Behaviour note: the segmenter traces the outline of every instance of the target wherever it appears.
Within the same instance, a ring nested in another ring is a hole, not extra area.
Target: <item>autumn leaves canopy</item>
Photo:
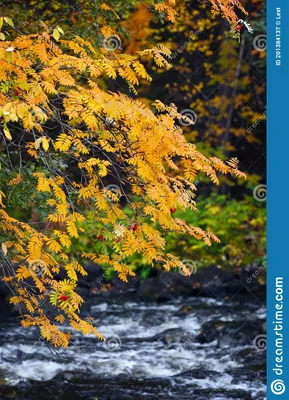
[[[83,300],[76,292],[78,276],[87,274],[83,266],[87,259],[114,269],[122,281],[135,274],[130,265],[130,257],[139,253],[147,264],[161,264],[165,270],[181,268],[188,273],[185,265],[174,255],[166,253],[163,232],[172,231],[190,235],[209,244],[218,240],[212,232],[207,232],[178,218],[177,210],[196,209],[194,183],[198,174],[202,173],[218,184],[218,173],[242,177],[236,158],[225,162],[215,158],[207,158],[196,149],[195,145],[187,142],[181,128],[182,116],[173,104],[166,105],[157,100],[152,109],[122,93],[106,91],[104,81],[124,79],[133,94],[140,82],[152,80],[142,63],[150,58],[160,68],[169,68],[170,51],[160,45],[131,55],[94,47],[80,36],[68,40],[60,27],[50,29],[43,24],[38,34],[22,35],[13,30],[13,22],[5,17],[1,22],[11,29],[10,37],[4,32],[0,46],[0,67],[1,165],[3,177],[0,188],[0,221],[1,261],[5,274],[3,280],[12,288],[11,304],[24,303],[27,311],[23,314],[22,326],[38,326],[44,338],[56,346],[68,346],[70,335],[57,327],[67,320],[72,328],[87,334],[92,333],[102,338],[90,320],[83,320],[78,315]],[[16,187],[21,188],[27,179],[35,188],[31,203],[41,205],[37,224],[17,218],[9,206]],[[104,245],[99,253],[82,253],[77,251],[77,241],[80,232],[86,234],[93,240],[99,240]],[[233,1],[211,1],[214,12],[229,12],[228,18],[234,20]],[[156,11],[165,13],[170,21],[175,19],[174,0],[156,4]],[[44,304],[48,295],[54,311],[48,313]],[[67,277],[61,281],[59,274],[62,267]],[[103,27],[103,33],[112,34],[107,27]],[[110,190],[112,180],[117,190]],[[119,207],[123,199],[127,207]]]

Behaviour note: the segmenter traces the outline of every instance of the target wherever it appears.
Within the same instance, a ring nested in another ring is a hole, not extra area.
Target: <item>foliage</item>
[[[222,195],[219,200],[213,195],[207,196],[212,189],[208,183],[198,185],[198,209],[197,213],[176,213],[187,221],[200,221],[201,227],[206,227],[216,233],[221,242],[209,248],[189,238],[183,237],[177,241],[178,234],[167,237],[169,252],[182,255],[184,259],[192,259],[200,265],[217,262],[222,266],[245,264],[265,255],[265,212],[264,203],[258,204],[252,197],[253,188],[265,179],[265,122],[266,118],[265,63],[266,51],[258,51],[253,45],[255,36],[262,35],[265,30],[265,5],[259,0],[246,1],[242,3],[250,12],[249,18],[242,14],[237,16],[249,20],[254,30],[253,34],[246,29],[239,31],[240,43],[231,37],[227,22],[211,14],[204,3],[186,0],[177,4],[178,18],[174,24],[165,26],[148,24],[145,31],[136,33],[126,47],[128,52],[137,51],[146,46],[147,42],[161,42],[171,50],[173,67],[170,71],[154,77],[152,93],[150,84],[145,85],[140,92],[141,97],[161,97],[172,101],[189,116],[193,117],[194,113],[197,118],[195,125],[182,128],[188,141],[198,142],[198,149],[209,157],[225,158],[229,155],[240,158],[246,171],[248,184],[233,181],[224,177],[220,177],[219,193],[226,193],[226,202]],[[204,207],[216,203],[221,212],[216,215],[209,214]],[[143,11],[141,5],[127,25],[138,19]],[[227,232],[223,231],[227,226],[227,218],[233,221]],[[142,260],[135,260],[136,265],[141,268]],[[238,65],[242,66],[237,76]],[[246,220],[246,215],[250,215],[250,221]]]
[[[246,15],[248,14],[242,5],[238,0],[208,0],[211,5],[211,13],[215,15],[217,15],[221,14],[223,18],[227,19],[228,21],[232,23],[236,23],[239,19],[236,14],[235,9],[236,8]]]
[[[250,168],[250,173],[258,174],[265,180],[265,144],[266,96],[265,63],[266,51],[258,51],[254,45],[255,37],[264,37],[266,19],[264,4],[261,0],[243,1],[245,8],[250,10],[249,20],[254,30],[252,34],[246,29],[241,32],[241,43],[231,37],[227,21],[223,21],[217,16],[213,16],[203,3],[187,0],[177,3],[178,18],[174,24],[163,26],[159,24],[151,24],[143,31],[135,33],[127,47],[127,52],[138,51],[149,43],[161,42],[172,51],[171,63],[173,67],[170,71],[154,77],[154,88],[152,92],[150,84],[144,85],[139,93],[143,97],[151,98],[152,94],[157,98],[168,99],[176,104],[179,110],[183,110],[189,116],[198,118],[194,126],[183,127],[188,140],[199,143],[206,155],[222,157],[234,156],[241,158],[245,169]],[[141,9],[135,13],[137,18],[143,10]],[[247,18],[242,13],[237,17]],[[133,16],[127,26],[133,23]]]
[[[220,243],[215,243],[209,248],[189,237],[185,236],[180,236],[174,233],[170,235],[167,241],[167,249],[174,254],[182,254],[183,259],[192,259],[199,266],[218,263],[221,267],[237,266],[244,265],[264,259],[266,254],[266,209],[264,203],[256,201],[252,196],[247,196],[241,201],[230,199],[227,196],[214,193],[210,196],[198,201],[198,211],[194,213],[190,211],[185,213],[179,212],[177,216],[187,221],[197,222],[200,227],[212,230],[220,240]]]
[[[80,34],[82,38],[88,39],[92,42],[94,46],[100,46],[107,33],[111,35],[115,34],[126,37],[131,33],[122,22],[130,16],[139,2],[136,0],[108,0],[104,2],[101,0],[76,0],[72,2],[68,0],[62,1],[57,0],[53,1],[25,0],[26,1],[12,2],[8,7],[8,2],[0,4],[1,15],[9,15],[10,19],[17,20],[17,24],[22,33],[38,33],[40,21],[44,21],[52,31],[60,24],[65,33],[67,38],[70,38]],[[176,17],[175,4],[175,0],[149,0],[145,7],[148,12],[147,16],[149,20],[158,20],[175,22]]]
[[[246,265],[255,262],[264,262],[266,255],[266,210],[265,203],[257,201],[251,196],[247,196],[242,200],[233,199],[225,195],[219,195],[213,192],[210,196],[198,196],[197,210],[176,211],[175,216],[183,220],[188,224],[193,223],[205,230],[213,231],[221,242],[213,242],[211,246],[207,246],[205,242],[188,235],[183,235],[175,232],[163,233],[166,243],[166,249],[175,256],[181,256],[183,260],[191,260],[199,267],[205,266],[209,264],[217,264],[223,268]],[[92,240],[90,236],[80,232],[80,241],[71,249],[71,253],[76,258],[80,256],[82,252],[95,252],[110,255],[113,251],[101,237],[97,240]],[[148,265],[142,254],[136,253],[131,258],[130,265],[133,271],[138,271],[143,280],[152,272],[152,267]],[[112,278],[114,274],[112,269],[108,267],[106,271],[107,278]],[[133,214],[130,209],[125,209],[126,214],[133,220]],[[87,216],[85,224],[89,222],[93,233],[93,222]],[[90,235],[95,238],[95,233]]]
[[[186,273],[190,273],[179,258],[167,252],[163,232],[172,231],[182,235],[187,234],[210,246],[219,239],[209,230],[205,230],[178,217],[176,211],[196,210],[195,194],[196,190],[195,180],[198,173],[203,173],[215,184],[219,183],[218,174],[228,174],[240,178],[245,176],[238,169],[238,161],[234,157],[225,163],[216,157],[206,157],[186,140],[180,127],[180,121],[191,122],[178,112],[176,107],[155,101],[155,113],[139,101],[120,93],[106,91],[102,82],[106,79],[117,80],[124,79],[134,94],[136,85],[151,79],[143,64],[143,60],[153,60],[157,67],[169,69],[170,51],[161,45],[128,55],[95,46],[78,36],[67,40],[60,25],[49,29],[43,22],[41,33],[25,34],[6,31],[14,26],[12,20],[4,18],[3,39],[0,45],[0,74],[1,160],[0,221],[1,259],[5,274],[4,281],[12,288],[11,304],[25,304],[26,311],[22,317],[22,326],[37,326],[43,337],[55,346],[68,346],[70,333],[63,332],[57,325],[68,321],[72,329],[103,338],[90,319],[82,320],[78,314],[83,300],[75,291],[78,277],[87,273],[77,258],[68,256],[71,247],[77,244],[80,233],[90,235],[107,246],[110,251],[85,252],[81,254],[82,261],[89,259],[114,269],[120,279],[126,281],[128,275],[135,275],[129,263],[135,254],[142,254],[147,264],[162,264],[163,269],[180,268]],[[156,9],[167,14],[169,19],[174,0],[157,4]],[[21,201],[24,212],[13,210],[21,196],[32,196]],[[54,308],[47,312],[44,302],[48,295]],[[66,271],[66,277],[62,281],[59,277],[60,267]],[[117,184],[118,190],[110,190],[111,179]],[[129,213],[119,205],[123,199],[127,205]],[[30,216],[26,209],[28,204],[33,205]],[[112,33],[104,27],[103,35]]]

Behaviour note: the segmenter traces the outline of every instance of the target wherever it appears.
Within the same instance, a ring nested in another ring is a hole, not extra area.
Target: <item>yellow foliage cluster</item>
[[[121,54],[109,54],[93,48],[90,43],[78,37],[71,40],[60,40],[61,29],[57,35],[46,30],[39,34],[17,36],[14,40],[0,42],[0,82],[5,82],[8,90],[0,91],[1,139],[6,152],[20,144],[24,156],[35,164],[35,191],[43,195],[49,210],[43,219],[56,228],[43,232],[31,224],[12,218],[5,209],[5,187],[0,193],[0,232],[6,239],[0,252],[4,259],[5,281],[12,286],[14,295],[10,300],[13,304],[25,303],[27,313],[23,314],[22,326],[38,326],[43,337],[56,346],[68,346],[70,334],[63,332],[57,325],[68,321],[72,329],[102,337],[90,321],[82,320],[77,313],[83,300],[75,291],[79,275],[86,275],[85,268],[75,259],[69,259],[66,253],[80,232],[88,233],[90,228],[85,224],[87,209],[93,217],[95,224],[104,228],[103,240],[113,249],[112,255],[83,253],[82,257],[113,268],[122,280],[127,281],[127,276],[133,276],[129,261],[132,254],[141,253],[148,264],[160,263],[167,270],[184,266],[178,258],[166,253],[162,231],[174,231],[192,236],[209,244],[218,240],[212,233],[188,224],[174,216],[175,210],[195,209],[196,175],[200,172],[208,176],[214,183],[218,184],[218,173],[245,176],[238,170],[236,160],[224,162],[216,158],[207,158],[186,140],[178,123],[183,117],[174,106],[156,102],[156,113],[124,94],[104,91],[101,81],[105,78],[122,78],[133,88],[143,80],[151,80],[140,60],[150,57],[158,66],[169,68],[169,51],[162,47],[144,50],[133,56]],[[48,295],[56,311],[54,316],[46,315],[43,302]],[[134,216],[132,221],[118,204],[121,197],[125,199]],[[119,189],[118,193],[111,191],[106,183],[109,177],[116,179]],[[74,172],[67,166],[61,169],[55,166],[61,159],[65,165],[73,163]],[[65,269],[67,278],[63,280],[55,279],[61,268]],[[17,175],[9,186],[21,184],[21,176]],[[28,278],[34,282],[33,288],[25,283]],[[57,127],[59,134],[51,129],[51,124]],[[157,8],[166,6],[160,3]]]
[[[239,0],[208,0],[211,6],[211,12],[216,15],[220,15],[224,18],[228,20],[231,24],[236,23],[239,19],[235,11],[235,9],[236,9],[240,10],[243,14],[247,15],[248,14]]]

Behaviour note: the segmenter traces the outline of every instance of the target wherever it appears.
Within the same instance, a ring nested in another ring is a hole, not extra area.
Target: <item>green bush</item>
[[[185,259],[191,259],[199,265],[205,265],[213,263],[223,266],[237,266],[254,262],[263,262],[265,258],[266,246],[266,210],[265,203],[255,200],[252,196],[248,196],[241,200],[231,199],[224,195],[219,195],[215,193],[203,199],[198,199],[198,212],[192,211],[185,214],[177,212],[176,217],[183,218],[186,222],[211,231],[220,239],[220,243],[214,243],[210,248],[204,243],[186,235],[181,237],[173,233],[167,237],[168,246],[168,250],[174,254],[177,254]]]

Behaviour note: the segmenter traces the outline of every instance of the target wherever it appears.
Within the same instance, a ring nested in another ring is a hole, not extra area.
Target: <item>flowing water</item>
[[[56,356],[47,345],[31,330],[23,329],[14,318],[3,316],[0,328],[0,399],[43,400],[59,399],[68,400],[107,400],[138,399],[151,400],[160,399],[197,400],[266,399],[264,377],[265,355],[264,348],[258,349],[252,338],[257,334],[251,325],[260,326],[265,318],[265,311],[260,303],[229,302],[206,298],[193,298],[191,299],[180,299],[162,303],[146,303],[135,301],[128,301],[116,304],[100,303],[96,299],[87,306],[86,312],[92,316],[99,331],[105,334],[107,340],[104,344],[92,336],[86,337],[73,332],[73,344],[68,350],[59,352]],[[251,321],[245,335],[240,337],[238,327],[243,327]],[[220,329],[224,331],[220,337]]]

